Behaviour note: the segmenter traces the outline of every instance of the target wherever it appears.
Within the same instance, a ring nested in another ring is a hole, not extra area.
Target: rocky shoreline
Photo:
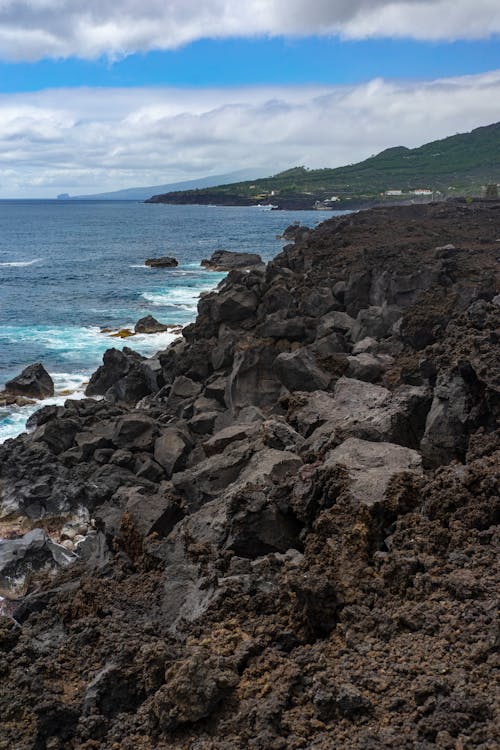
[[[0,586],[11,599],[8,616],[0,617],[0,750],[184,750],[276,750],[496,748],[494,684],[500,442],[499,317],[500,202],[489,201],[378,209],[328,220],[314,230],[294,228],[294,239],[268,266],[230,272],[217,291],[201,296],[197,318],[170,347],[148,360],[126,348],[108,350],[87,388],[87,399],[43,408],[30,419],[31,433],[0,445],[0,537],[12,526],[27,533],[0,545]]]

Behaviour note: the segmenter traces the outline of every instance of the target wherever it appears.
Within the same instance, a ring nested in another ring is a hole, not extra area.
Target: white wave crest
[[[12,261],[0,262],[0,267],[23,267],[30,266],[37,263],[43,259],[38,258],[28,261]]]

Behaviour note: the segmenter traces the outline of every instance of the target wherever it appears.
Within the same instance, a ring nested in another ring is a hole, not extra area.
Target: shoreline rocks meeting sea
[[[29,419],[29,433],[0,445],[0,596],[5,597],[0,622],[0,750],[332,750],[468,748],[494,749],[498,741],[495,693],[500,438],[499,298],[500,201],[459,201],[376,209],[332,218],[315,228],[289,227],[290,242],[271,262],[237,257],[216,290],[200,296],[197,317],[169,347],[146,359],[128,347],[109,349],[87,385],[85,398],[43,407]],[[228,269],[227,258],[216,257],[211,267]],[[140,326],[154,329],[158,320],[145,318]],[[30,374],[49,389],[42,371]]]

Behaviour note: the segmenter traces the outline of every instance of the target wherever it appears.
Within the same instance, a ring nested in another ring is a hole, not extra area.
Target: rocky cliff
[[[493,201],[379,209],[330,220],[313,231],[303,229],[265,269],[230,272],[217,291],[200,298],[198,318],[170,348],[147,361],[129,350],[110,350],[88,386],[89,398],[39,410],[28,434],[1,446],[1,536],[12,536],[0,559],[0,586],[12,600],[8,615],[0,619],[0,749],[278,750],[496,748],[494,679],[496,638],[495,613],[500,403],[498,261],[500,250],[500,203]]]

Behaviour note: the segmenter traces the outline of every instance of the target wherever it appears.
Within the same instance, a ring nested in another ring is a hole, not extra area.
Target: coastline
[[[0,705],[20,707],[7,715],[6,742],[71,742],[75,748],[112,746],[186,750],[192,746],[278,748],[313,745],[319,749],[430,743],[438,737],[474,746],[492,743],[495,731],[492,696],[495,517],[499,391],[494,333],[499,318],[498,273],[499,203],[475,202],[379,209],[336,218],[302,232],[261,270],[231,272],[218,289],[199,298],[197,319],[183,329],[183,336],[155,358],[154,369],[128,355],[108,357],[91,379],[97,397],[39,411],[32,434],[0,446],[3,492],[0,509],[40,527],[51,518],[51,539],[39,538],[45,553],[43,573],[31,582],[13,614],[20,627],[1,620],[8,669],[0,685]],[[94,523],[76,544],[74,517],[83,506]],[[67,565],[58,563],[53,536],[78,558]]]

